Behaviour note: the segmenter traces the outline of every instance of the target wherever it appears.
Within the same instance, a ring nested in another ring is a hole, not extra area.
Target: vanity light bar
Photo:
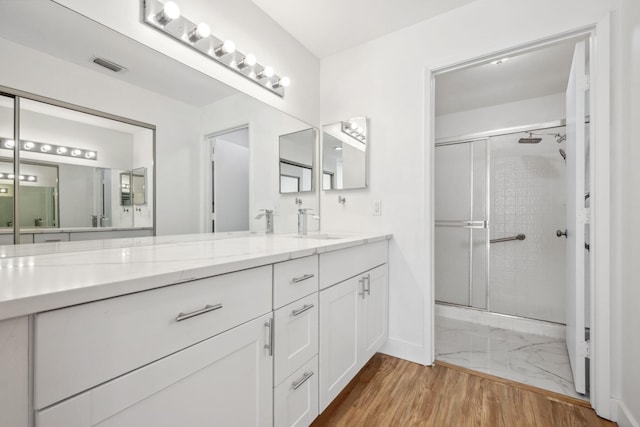
[[[19,179],[20,181],[33,182],[37,182],[37,176],[33,175],[21,175],[23,174],[19,175]],[[14,180],[15,175],[12,173],[4,172],[0,172],[0,180]]]
[[[237,50],[234,41],[219,38],[212,34],[209,26],[202,22],[197,24],[182,16],[176,3],[172,1],[161,2],[157,0],[143,0],[143,22],[148,25],[212,59],[276,94],[284,98],[285,88],[290,85],[290,79],[285,76],[278,76],[270,66],[258,63],[255,56],[250,53],[245,54]]]
[[[363,144],[366,144],[366,140],[365,131],[363,128],[358,126],[355,122],[351,121],[342,121],[341,124],[341,129],[343,133],[345,133]]]
[[[97,160],[98,156],[96,151],[67,146],[64,146],[52,144],[33,141],[21,140],[20,147],[21,151],[35,152],[52,155],[56,155],[77,158],[81,158],[87,160]],[[4,138],[0,138],[0,148],[10,149],[13,150],[15,146],[15,141],[12,139]]]

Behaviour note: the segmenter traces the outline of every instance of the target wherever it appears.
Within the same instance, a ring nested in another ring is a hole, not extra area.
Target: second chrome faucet
[[[307,208],[299,208],[298,211],[298,235],[300,236],[307,235],[308,231],[308,215],[315,219],[320,219],[319,216],[311,213],[311,209]]]

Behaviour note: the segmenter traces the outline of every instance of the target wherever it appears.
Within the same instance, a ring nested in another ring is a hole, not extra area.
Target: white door
[[[585,70],[585,42],[576,43],[566,95],[567,167],[567,202],[566,215],[567,259],[565,304],[566,308],[566,341],[576,392],[584,394],[586,391],[585,361],[587,346],[585,335],[585,232],[586,214],[584,198],[585,188],[585,95],[587,88],[587,78]]]

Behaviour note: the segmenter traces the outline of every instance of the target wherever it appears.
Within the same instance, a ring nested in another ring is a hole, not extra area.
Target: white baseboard
[[[430,361],[425,361],[425,350],[422,346],[391,338],[390,337],[379,351],[382,353],[395,357],[424,365],[432,363]]]
[[[640,423],[635,419],[626,406],[621,400],[614,400],[615,403],[617,403],[617,408],[616,421],[619,427],[640,427]]]

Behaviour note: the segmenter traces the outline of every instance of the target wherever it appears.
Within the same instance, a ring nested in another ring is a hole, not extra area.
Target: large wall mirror
[[[359,117],[323,126],[322,145],[322,190],[331,190],[358,189],[367,187],[367,149],[369,141],[367,135],[367,117]]]
[[[146,203],[147,184],[146,170],[153,167],[154,128],[97,115],[8,93],[0,105],[0,204],[0,244],[14,244],[19,230],[19,243],[77,240],[73,237],[91,238],[91,231],[146,229],[152,235],[154,225],[152,204]],[[122,190],[122,176],[126,174],[133,185],[131,191],[132,196],[125,205]],[[20,126],[20,142],[14,140],[13,123],[15,119]],[[13,101],[19,99],[19,110],[15,110]],[[18,199],[17,218],[13,207]],[[15,162],[19,167],[19,175],[15,175]],[[93,238],[100,238],[100,234],[95,234]],[[19,148],[19,156],[14,155]]]
[[[316,144],[317,134],[315,129],[312,128],[280,136],[279,141],[279,163],[280,193],[295,193],[310,192],[314,190],[314,174]]]
[[[57,227],[134,227],[154,227],[157,218],[157,234],[248,231],[259,233],[265,230],[265,220],[256,218],[260,209],[275,209],[278,215],[274,219],[275,233],[294,233],[297,228],[297,210],[301,207],[319,211],[318,187],[312,172],[310,181],[301,178],[301,193],[280,193],[280,136],[299,134],[308,137],[315,135],[313,153],[318,153],[317,130],[307,123],[255,99],[141,43],[54,2],[8,2],[0,18],[0,41],[24,46],[24,55],[30,62],[56,66],[62,60],[72,65],[86,79],[78,79],[78,89],[72,98],[81,105],[95,105],[94,88],[84,87],[92,81],[80,67],[115,81],[114,87],[121,87],[121,81],[131,86],[131,93],[120,93],[121,103],[133,105],[106,112],[131,111],[158,127],[155,145],[157,164],[152,162],[153,148],[148,148],[145,155],[139,150],[146,130],[133,127],[125,129],[122,123],[98,121],[98,116],[87,122],[42,109],[32,112],[79,123],[78,130],[92,126],[104,139],[77,138],[73,141],[53,138],[44,126],[36,136],[23,132],[22,138],[44,143],[89,149],[93,143],[97,158],[92,160],[32,153],[35,157],[22,160],[36,163],[57,165],[59,174]],[[116,73],[93,64],[92,59],[102,55],[126,67],[126,71]],[[42,82],[33,80],[20,86],[23,90],[34,91],[43,86]],[[245,128],[245,138],[241,143],[229,136],[229,131]],[[7,136],[12,136],[11,119],[1,119]],[[35,217],[21,221],[21,227],[35,227]],[[0,106],[11,108],[13,100],[0,98]],[[4,150],[0,154],[12,163],[11,150]],[[76,192],[68,187],[69,183],[84,184]],[[310,231],[319,228],[319,221],[310,221]],[[239,198],[235,188],[242,188],[242,203],[236,203]],[[13,222],[13,218],[0,219],[0,225]],[[57,84],[52,83],[52,93],[60,93]],[[77,206],[67,203],[77,196],[79,200]],[[320,162],[315,158],[311,163],[316,169]],[[133,94],[150,93],[137,99]],[[68,43],[81,38],[84,43]],[[105,139],[107,134],[112,136],[109,144]],[[309,166],[308,160],[299,163]]]

